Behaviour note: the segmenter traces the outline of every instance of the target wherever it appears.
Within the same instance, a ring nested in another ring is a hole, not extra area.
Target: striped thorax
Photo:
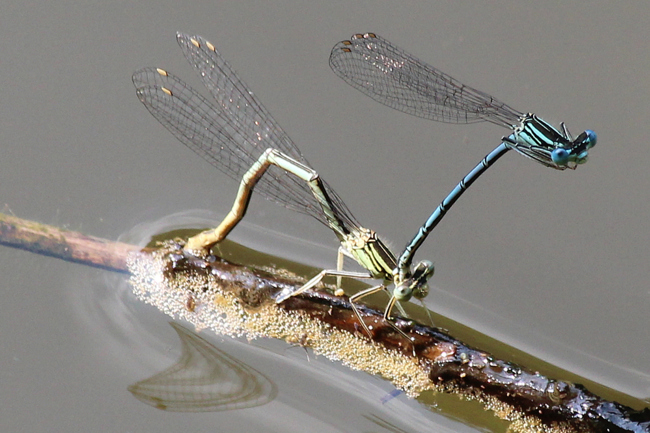
[[[396,260],[393,254],[383,242],[378,237],[374,231],[363,227],[359,227],[344,237],[341,243],[343,247],[351,254],[360,265],[369,271],[372,277],[388,281],[392,281],[392,272],[396,264]]]
[[[592,130],[586,130],[575,139],[572,138],[564,123],[561,123],[562,131],[558,130],[549,123],[532,113],[521,116],[519,125],[513,126],[513,133],[504,140],[519,152],[547,166],[561,170],[566,168],[575,169],[577,165],[585,163],[588,158],[588,150],[594,146],[597,140],[596,135]]]

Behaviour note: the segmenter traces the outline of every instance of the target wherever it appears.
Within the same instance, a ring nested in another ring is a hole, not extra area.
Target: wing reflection
[[[390,432],[395,433],[408,433],[407,431],[402,429],[377,415],[373,414],[368,415],[362,414],[363,417],[377,425]]]
[[[277,387],[264,375],[250,366],[218,349],[195,333],[175,323],[169,323],[178,334],[182,344],[182,355],[178,362],[166,370],[149,378],[131,385],[128,389],[135,397],[149,405],[162,410],[177,412],[211,412],[247,408],[263,405],[273,400],[277,394]]]

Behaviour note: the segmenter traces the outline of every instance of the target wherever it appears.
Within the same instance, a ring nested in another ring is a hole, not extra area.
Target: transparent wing
[[[210,42],[199,36],[192,36],[177,32],[177,41],[186,58],[198,73],[203,83],[217,102],[218,106],[227,116],[232,125],[238,127],[248,140],[257,143],[264,143],[262,151],[272,147],[305,164],[311,166],[303,156],[301,152],[252,92]]]
[[[159,68],[145,68],[134,73],[133,78],[137,96],[156,119],[189,148],[227,175],[238,181],[267,148],[277,149],[304,164],[309,165],[296,146],[212,45],[202,38],[178,34],[177,39],[190,63],[198,70],[203,81],[219,104],[215,105],[178,78]],[[302,180],[272,165],[256,185],[255,190],[265,197],[292,209],[312,216],[327,226],[327,220],[307,184]],[[335,192],[326,184],[326,189],[332,201],[334,209],[345,223],[354,226],[358,225],[345,205]]]
[[[459,82],[450,76],[420,60],[382,38],[370,33],[354,35],[350,40],[340,42],[333,47],[330,58],[330,66],[336,74],[349,84],[377,101],[394,109],[424,118],[449,123],[470,123],[486,121],[508,127],[516,125],[522,114],[487,94]]]

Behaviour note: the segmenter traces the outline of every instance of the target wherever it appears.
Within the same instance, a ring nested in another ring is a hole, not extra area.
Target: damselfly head
[[[552,151],[551,156],[554,163],[560,166],[567,166],[574,169],[576,164],[584,164],[588,159],[588,150],[596,145],[597,139],[596,133],[591,130],[587,130],[582,133],[573,141],[570,149],[562,148],[557,148]],[[574,164],[574,168],[570,166]]]
[[[427,296],[429,292],[428,281],[435,272],[435,268],[432,262],[424,260],[418,263],[413,270],[408,278],[397,284],[392,295],[399,301],[407,301],[414,297],[417,299],[422,299]]]
[[[574,143],[574,147],[572,151],[576,156],[576,163],[579,164],[586,162],[588,155],[588,150],[594,147],[597,141],[597,137],[595,132],[591,130],[586,130],[575,139]]]

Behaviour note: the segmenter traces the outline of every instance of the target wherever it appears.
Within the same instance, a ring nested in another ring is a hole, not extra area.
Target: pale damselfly
[[[584,131],[574,140],[563,122],[560,131],[534,114],[519,112],[488,94],[463,84],[450,76],[427,64],[375,34],[356,34],[349,39],[335,44],[330,56],[330,66],[336,74],[349,84],[377,101],[391,108],[426,119],[459,124],[487,121],[511,129],[513,133],[501,139],[502,143],[486,156],[475,168],[470,171],[434,211],[405,248],[398,261],[397,278],[408,274],[414,255],[429,234],[442,219],[448,210],[472,183],[504,154],[512,149],[544,165],[559,170],[574,169],[588,159],[588,150],[596,144],[596,134],[590,130]]]
[[[397,265],[395,257],[374,231],[361,227],[338,195],[310,166],[297,147],[210,42],[201,37],[177,33],[177,40],[184,54],[216,101],[215,105],[178,78],[160,68],[145,68],[134,73],[133,78],[137,96],[154,117],[185,145],[227,175],[241,182],[233,207],[217,228],[205,231],[188,239],[185,249],[194,254],[208,254],[211,247],[225,238],[244,216],[254,187],[263,196],[284,206],[311,216],[332,229],[341,243],[336,270],[323,270],[295,292],[281,294],[275,299],[278,303],[315,286],[326,276],[379,279],[384,283],[369,290],[378,291],[393,283],[396,287],[383,317],[395,329],[408,339],[408,335],[394,324],[390,314],[395,303],[400,300],[407,301],[412,297],[422,299],[428,292],[427,282],[434,272],[433,263],[424,260],[412,269],[399,275],[392,274]],[[353,258],[369,272],[351,272],[342,270],[344,255]],[[350,298],[351,306],[368,335],[373,336],[354,303],[356,294]]]

